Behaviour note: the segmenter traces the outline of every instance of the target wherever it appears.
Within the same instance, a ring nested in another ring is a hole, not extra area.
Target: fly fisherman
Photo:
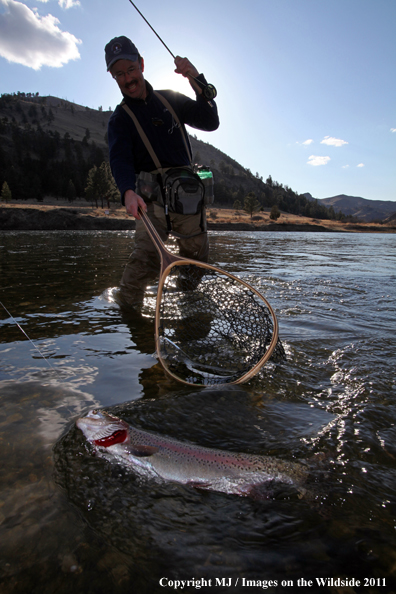
[[[125,268],[116,299],[120,305],[139,309],[143,301],[145,289],[158,275],[160,264],[158,253],[138,214],[138,207],[146,211],[162,240],[166,241],[170,227],[176,236],[181,256],[207,262],[209,249],[204,208],[193,214],[182,214],[172,211],[166,217],[158,173],[163,173],[169,168],[182,167],[191,169],[192,155],[184,125],[207,131],[217,130],[219,123],[217,108],[212,100],[209,104],[202,94],[202,89],[206,84],[206,80],[186,58],[175,57],[176,73],[188,78],[196,94],[195,100],[171,90],[156,92],[144,78],[144,61],[134,44],[128,38],[121,36],[111,40],[105,47],[107,69],[116,81],[123,95],[123,100],[111,116],[108,127],[108,137],[111,169],[127,212],[137,219],[134,249]],[[143,136],[138,129],[139,123],[143,131]]]

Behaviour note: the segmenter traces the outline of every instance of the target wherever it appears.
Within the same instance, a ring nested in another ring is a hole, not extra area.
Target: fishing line
[[[217,95],[217,91],[213,84],[206,84],[201,81],[192,75],[188,75],[193,79],[202,87],[202,93],[205,98],[210,105],[210,100],[214,99]],[[177,58],[176,57],[162,39],[152,26],[137,7],[132,0],[129,0],[132,5],[157,37],[159,40],[174,59]]]
[[[43,355],[38,347],[32,341],[24,330],[8,310],[0,300],[0,304],[4,309],[9,316],[17,326],[30,342],[40,355],[46,362],[52,370],[57,371],[51,364],[47,358]]]

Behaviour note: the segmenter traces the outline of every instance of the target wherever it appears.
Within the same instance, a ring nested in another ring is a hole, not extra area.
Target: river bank
[[[79,202],[72,205],[59,202],[50,204],[24,203],[2,204],[0,208],[0,231],[14,230],[135,230],[135,219],[127,214],[123,207],[113,205],[107,209],[89,205],[85,202]],[[396,225],[369,223],[346,223],[338,221],[314,219],[283,212],[277,221],[270,221],[269,210],[251,216],[244,212],[231,209],[209,208],[207,212],[208,230],[261,231],[340,232],[396,233]]]

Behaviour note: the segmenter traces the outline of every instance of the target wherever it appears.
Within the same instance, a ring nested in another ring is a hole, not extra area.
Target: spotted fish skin
[[[308,474],[306,467],[299,463],[280,460],[273,457],[232,452],[195,445],[135,428],[104,411],[90,411],[87,415],[76,422],[78,428],[82,430],[87,440],[101,451],[127,466],[146,470],[152,476],[159,477],[163,480],[192,485],[199,488],[241,495],[250,495],[256,488],[272,482],[277,482],[295,485],[299,491]]]

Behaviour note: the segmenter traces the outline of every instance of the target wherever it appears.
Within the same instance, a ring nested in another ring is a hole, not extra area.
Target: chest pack
[[[151,172],[139,172],[136,183],[136,192],[148,202],[155,201],[164,207],[168,222],[168,227],[170,231],[170,224],[169,213],[192,215],[202,213],[205,205],[213,203],[213,177],[206,174],[203,181],[199,174],[195,172],[191,157],[191,151],[183,128],[177,115],[171,105],[161,94],[154,91],[155,96],[160,100],[171,114],[178,125],[191,166],[168,168],[163,168],[147,136],[133,111],[123,101],[121,105],[132,119],[139,134],[157,169]],[[208,168],[198,168],[208,173]]]
[[[167,210],[174,213],[191,215],[198,214],[202,209],[204,205],[205,187],[199,176],[188,168],[173,168],[166,171],[163,175],[163,189],[165,197],[165,213]]]

